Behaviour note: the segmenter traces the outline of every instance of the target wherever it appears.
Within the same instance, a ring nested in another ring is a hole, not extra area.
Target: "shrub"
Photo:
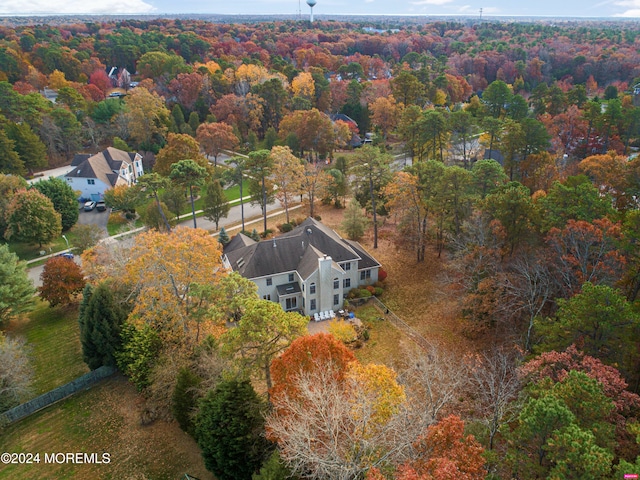
[[[379,287],[375,287],[374,294],[375,296],[379,296],[383,294],[384,293],[384,289]]]
[[[360,289],[359,292],[359,298],[367,298],[372,296],[372,294],[369,290],[365,289]]]
[[[387,277],[387,272],[381,268],[378,272],[378,279],[380,282],[384,281]]]
[[[290,223],[285,223],[283,224],[278,224],[277,227],[280,232],[285,233],[290,231],[293,229],[293,225]]]
[[[359,298],[359,289],[355,288],[349,291],[347,295],[347,298],[352,299]]]
[[[353,342],[357,339],[357,334],[354,327],[350,323],[340,320],[332,320],[329,324],[328,330],[334,337],[345,344]]]
[[[375,287],[374,287],[370,285],[368,286],[366,286],[365,289],[371,293],[373,295],[375,292]]]
[[[319,215],[315,215],[314,218],[317,221],[321,221],[321,216]]]
[[[179,372],[172,398],[172,412],[175,418],[178,422],[182,430],[194,437],[195,431],[195,427],[192,416],[197,406],[196,387],[200,384],[201,380],[198,376],[193,373],[190,369],[183,367]]]
[[[263,232],[260,233],[260,237],[264,238],[263,239],[268,237],[273,234],[273,230],[272,229],[268,229]]]
[[[108,221],[108,225],[113,226],[119,226],[124,225],[128,222],[127,220],[122,214],[118,213],[112,213],[109,217]]]

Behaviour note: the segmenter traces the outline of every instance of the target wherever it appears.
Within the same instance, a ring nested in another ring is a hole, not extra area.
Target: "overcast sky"
[[[552,16],[575,17],[640,17],[640,0],[534,0],[526,1],[504,0],[318,0],[314,10],[316,15],[345,14],[448,15],[468,15],[477,16],[481,7],[484,15],[499,16]],[[297,14],[300,1],[302,14],[308,14],[309,10],[306,0],[181,0],[0,0],[0,15],[57,14],[138,14],[191,13],[228,14]]]

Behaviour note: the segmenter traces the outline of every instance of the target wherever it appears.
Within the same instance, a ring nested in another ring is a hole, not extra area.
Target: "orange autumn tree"
[[[353,354],[328,333],[297,339],[284,354],[272,362],[273,387],[271,391],[272,410],[266,421],[267,436],[278,444],[281,457],[294,474],[304,474],[306,478],[360,478],[372,467],[403,458],[416,436],[411,434],[411,425],[404,421],[409,415],[400,414],[406,408],[404,388],[397,383],[395,371],[383,365],[362,365],[353,358]]]
[[[393,478],[397,480],[482,480],[486,477],[485,460],[482,455],[484,450],[472,435],[464,436],[464,423],[458,416],[450,415],[438,423],[430,426],[424,436],[414,445],[415,451],[412,459],[399,466]],[[376,467],[368,472],[366,480],[381,480],[385,478]]]
[[[67,305],[72,303],[76,295],[80,293],[86,284],[80,267],[71,259],[58,256],[48,260],[45,265],[40,277],[42,282],[42,286],[38,288],[39,293],[42,298],[48,301],[51,307],[58,305]]]
[[[209,293],[227,272],[222,263],[219,243],[204,230],[187,228],[176,228],[171,234],[154,231],[144,232],[138,236],[136,244],[131,250],[131,257],[125,266],[122,281],[128,283],[137,295],[136,303],[129,320],[134,324],[151,326],[164,341],[195,345],[209,333],[218,333],[218,325],[201,314],[210,297]]]

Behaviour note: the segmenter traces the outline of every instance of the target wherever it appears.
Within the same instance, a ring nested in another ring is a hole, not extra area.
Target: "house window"
[[[272,284],[272,278],[267,278],[266,280],[266,284],[267,286],[271,286]]]
[[[289,282],[293,282],[294,280],[294,274],[292,273],[288,275],[288,280]]]
[[[334,294],[333,299],[333,305],[335,306],[339,305],[340,301],[340,295],[338,294]]]
[[[291,310],[297,308],[297,300],[294,296],[293,298],[287,298],[286,301],[286,310]]]
[[[340,287],[340,283],[338,278],[334,278],[333,283],[333,289],[339,289]]]
[[[87,184],[91,185],[95,185],[95,179],[87,179]]]
[[[347,278],[343,280],[343,288],[350,288],[351,284],[351,279],[349,278]]]
[[[316,301],[315,299],[311,299],[310,302],[310,309],[311,311],[316,310]]]
[[[315,283],[311,283],[310,285],[310,289],[309,293],[311,294],[315,294],[316,292],[316,285]]]
[[[302,306],[304,309],[305,305],[305,299],[306,298],[302,297]]]
[[[271,299],[271,298],[270,294],[267,294],[263,296],[263,299],[266,300],[270,301]]]
[[[344,266],[344,270],[347,271],[351,270],[351,263],[349,262],[350,263],[345,263]]]
[[[360,272],[360,280],[370,279],[371,277],[371,270],[365,270]]]

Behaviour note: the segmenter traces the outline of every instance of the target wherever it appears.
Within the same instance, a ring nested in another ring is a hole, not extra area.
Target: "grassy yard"
[[[33,389],[34,397],[66,383],[87,372],[88,368],[82,360],[82,353],[79,338],[79,329],[77,319],[77,307],[64,308],[58,307],[51,309],[46,302],[39,301],[35,310],[25,319],[12,321],[8,326],[7,331],[10,335],[24,337],[31,351],[30,355],[35,373]]]
[[[405,349],[413,346],[403,333],[388,321],[380,320],[381,314],[373,305],[367,304],[355,310],[357,318],[359,318],[367,328],[369,333],[369,339],[362,348],[353,351],[356,356],[364,365],[370,363],[392,365],[396,362],[401,360],[406,354]]]
[[[188,473],[202,480],[213,480],[213,476],[205,469],[199,449],[193,439],[179,429],[178,424],[159,421],[147,426],[140,426],[139,416],[145,401],[124,378],[117,375],[87,391],[78,394],[31,416],[7,428],[0,436],[0,451],[40,453],[42,461],[38,464],[24,465],[0,465],[0,478],[16,480],[75,479],[145,479],[172,480],[182,478]],[[103,453],[110,453],[110,462],[99,464],[44,464],[44,452],[74,452],[97,453],[100,458]]]
[[[17,254],[21,260],[31,260],[41,257],[40,252],[44,251],[48,254],[61,251],[66,249],[67,245],[64,239],[60,236],[49,243],[41,246],[35,244],[15,243],[8,242],[9,250]],[[75,235],[69,231],[64,233],[70,243],[72,243]]]

